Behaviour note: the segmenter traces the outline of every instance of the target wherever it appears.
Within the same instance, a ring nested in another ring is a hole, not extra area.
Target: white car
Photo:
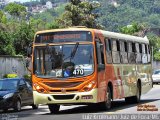
[[[154,83],[160,83],[160,68],[159,70],[155,70],[152,76],[153,82]]]

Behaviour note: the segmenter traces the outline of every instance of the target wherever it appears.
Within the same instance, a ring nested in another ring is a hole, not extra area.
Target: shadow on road
[[[103,110],[102,111],[100,107],[99,109],[99,106],[95,104],[96,105],[88,106],[82,106],[70,109],[62,110],[58,113],[58,115],[71,114],[75,114],[90,113],[95,113],[110,112],[114,112],[116,111],[125,109],[136,106],[140,104],[146,104],[150,102],[154,102],[155,101],[160,100],[160,99],[152,99],[148,100],[141,100],[141,102],[137,104],[131,104],[127,103],[123,100],[115,101],[112,102],[112,109],[107,111]],[[45,114],[42,115],[52,115],[49,113]]]

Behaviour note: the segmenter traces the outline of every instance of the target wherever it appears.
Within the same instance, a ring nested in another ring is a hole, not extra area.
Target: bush
[[[2,77],[7,78],[17,78],[19,76],[16,74],[6,74]]]
[[[31,80],[31,75],[29,74],[27,74],[23,76],[25,79]]]

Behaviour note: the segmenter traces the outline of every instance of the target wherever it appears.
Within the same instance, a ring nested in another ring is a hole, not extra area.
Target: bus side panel
[[[141,82],[141,94],[144,94],[148,92],[152,87],[151,71],[151,65],[149,64],[144,64],[142,65],[137,65],[137,75],[139,80],[140,78]]]
[[[129,64],[131,65],[125,64],[123,64],[122,67],[122,81],[124,92],[124,97],[135,96],[136,94],[137,79],[136,66],[135,64]]]

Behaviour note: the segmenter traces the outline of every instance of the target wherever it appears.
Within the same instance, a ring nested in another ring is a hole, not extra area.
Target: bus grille
[[[68,88],[75,87],[81,84],[83,82],[79,81],[81,82],[43,82],[44,84],[50,86],[50,87],[59,88]]]
[[[66,90],[66,92],[77,92],[78,90],[79,89],[76,89],[72,90]],[[62,90],[50,90],[50,92],[62,92]]]
[[[57,100],[62,100],[69,99],[73,99],[75,95],[73,94],[69,95],[53,95],[53,98]]]

